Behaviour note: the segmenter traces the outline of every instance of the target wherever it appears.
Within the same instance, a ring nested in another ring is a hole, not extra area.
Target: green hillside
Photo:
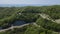
[[[56,22],[50,21],[52,20],[45,19],[40,16],[40,14],[44,14],[49,15],[51,19],[55,21],[55,20],[60,19],[60,5],[56,5],[52,6],[42,6],[36,7],[38,6],[33,6],[19,7],[0,7],[0,27],[7,28],[9,27],[11,23],[13,23],[18,20],[20,20],[31,23],[34,22],[41,27],[36,26],[32,24],[31,24],[27,26],[25,26],[21,28],[16,28],[12,30],[4,31],[6,32],[1,32],[0,34],[59,34],[60,30],[60,24]]]

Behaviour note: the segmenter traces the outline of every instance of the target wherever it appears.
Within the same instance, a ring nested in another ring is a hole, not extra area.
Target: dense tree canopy
[[[26,26],[26,29],[25,27],[23,28],[15,29],[12,31],[8,30],[10,31],[2,33],[0,34],[6,34],[4,33],[9,34],[16,34],[14,33],[19,34],[19,33],[23,34],[56,34],[52,32],[54,31],[56,32],[60,32],[60,24],[58,24],[49,20],[45,19],[42,18],[42,16],[41,18],[39,14],[42,13],[49,15],[51,18],[55,20],[56,19],[60,19],[60,5],[56,5],[54,6],[44,6],[38,7],[34,6],[36,7],[31,6],[23,7],[0,7],[0,27],[6,28],[11,26],[11,23],[13,23],[18,20],[22,20],[26,22],[36,22],[39,26],[40,24],[41,28],[33,26],[33,25]],[[35,33],[35,32],[36,32],[37,33]]]

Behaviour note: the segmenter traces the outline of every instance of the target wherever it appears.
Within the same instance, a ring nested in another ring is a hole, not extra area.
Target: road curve
[[[52,19],[51,18],[49,15],[45,14],[38,14],[43,18],[49,20],[53,21],[51,22],[57,22]]]
[[[12,26],[6,29],[1,29],[0,32],[4,32],[8,30],[16,28],[20,28],[24,26],[31,24],[29,23],[26,24],[18,26]]]

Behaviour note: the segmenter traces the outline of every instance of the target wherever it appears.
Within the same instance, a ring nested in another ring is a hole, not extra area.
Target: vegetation
[[[59,34],[56,32],[60,32],[60,24],[58,24],[49,20],[45,19],[42,18],[42,16],[41,18],[39,14],[44,13],[44,14],[48,14],[51,18],[55,20],[56,19],[60,19],[60,5],[56,5],[52,6],[47,6],[35,7],[31,6],[23,7],[0,7],[0,27],[3,27],[3,29],[10,27],[12,23],[13,23],[18,20],[22,20],[28,23],[28,22],[33,23],[31,22],[36,22],[37,26],[38,25],[42,27],[37,27],[32,24],[31,26],[31,24],[27,26],[20,28],[16,29],[16,28],[12,30],[9,30],[5,32],[1,32],[0,34]]]

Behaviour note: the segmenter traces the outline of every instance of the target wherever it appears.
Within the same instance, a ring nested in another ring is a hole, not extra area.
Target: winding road
[[[19,26],[12,26],[6,29],[1,29],[0,32],[4,32],[8,30],[16,28],[20,28],[28,25],[31,24],[31,23],[27,23],[28,24],[24,24]],[[52,20],[49,15],[43,14],[38,14],[43,18],[49,20],[53,21],[51,22],[57,22],[53,20]],[[33,26],[34,25],[38,27],[41,27],[38,25],[34,22],[32,22]],[[20,15],[22,14],[20,13],[19,13]]]
[[[12,26],[6,29],[1,29],[0,32],[4,32],[11,29],[18,28],[19,28],[29,25],[31,23],[28,23],[23,25],[17,26]]]
[[[43,18],[49,20],[53,21],[51,22],[57,22],[53,20],[49,15],[45,14],[38,14]]]
[[[28,24],[24,24],[19,26],[12,26],[6,29],[1,29],[0,32],[4,32],[11,29],[11,30],[15,28],[20,28],[28,25],[32,23],[26,23]],[[33,22],[32,24],[38,27],[40,27],[40,26]]]
[[[43,18],[48,20],[52,20],[51,21],[59,24],[60,23],[60,19],[53,20],[49,15],[45,14],[38,14]]]

